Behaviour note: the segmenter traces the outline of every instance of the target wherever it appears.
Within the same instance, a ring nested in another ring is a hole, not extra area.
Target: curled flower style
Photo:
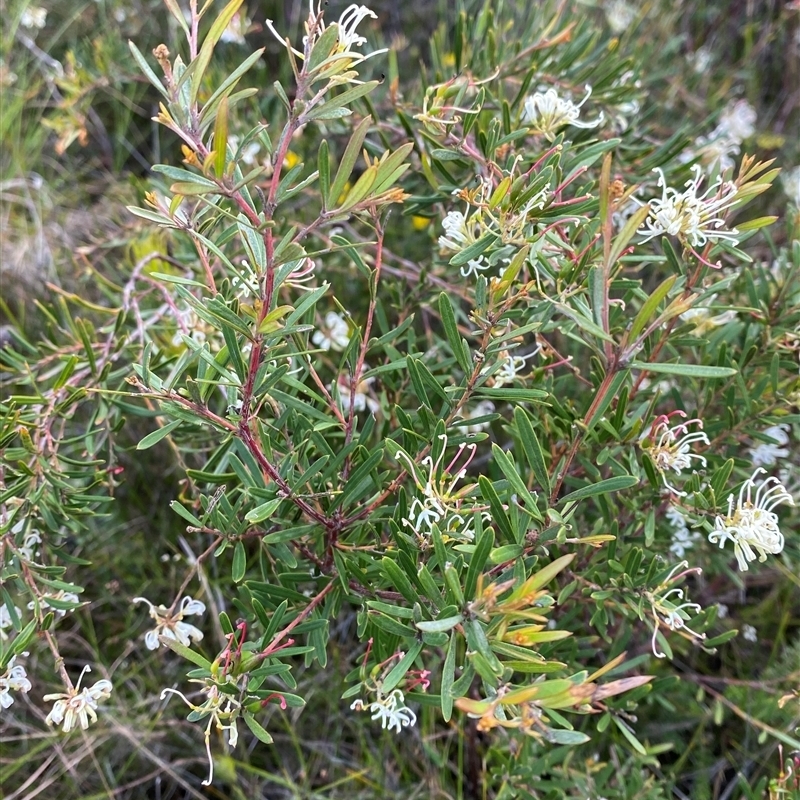
[[[159,648],[160,644],[159,636],[174,640],[187,647],[194,641],[202,641],[203,633],[195,626],[183,621],[184,617],[190,615],[199,615],[205,613],[206,607],[201,601],[185,596],[174,612],[162,605],[156,606],[144,597],[133,598],[131,602],[135,603],[144,602],[149,606],[149,613],[156,623],[156,627],[145,634],[145,646],[150,650],[155,650]]]
[[[768,477],[756,488],[755,480],[758,475],[767,471],[759,466],[750,478],[745,481],[741,489],[735,507],[732,493],[728,499],[728,512],[726,516],[716,516],[714,529],[708,536],[710,542],[719,544],[722,549],[727,541],[732,542],[740,571],[748,571],[748,563],[758,558],[760,562],[765,561],[767,554],[778,555],[783,549],[785,539],[778,526],[778,517],[772,509],[783,503],[794,505],[794,500],[780,481],[774,477]]]
[[[436,461],[430,454],[421,461],[420,467],[428,467],[428,475],[424,484],[418,479],[416,466],[406,453],[398,450],[396,458],[407,462],[409,466],[408,470],[415,480],[417,487],[423,495],[422,499],[415,497],[403,522],[420,536],[430,536],[432,525],[436,524],[445,533],[463,539],[472,539],[474,535],[465,516],[466,511],[463,507],[463,501],[474,485],[468,485],[456,491],[455,486],[466,475],[467,469],[475,454],[476,447],[474,443],[460,445],[454,457],[446,468],[442,466],[445,451],[447,447],[447,436],[443,434],[439,437],[443,442],[441,452]],[[468,455],[460,468],[455,467],[465,450]]]
[[[312,342],[323,350],[327,351],[332,349],[337,351],[341,351],[345,349],[349,343],[350,339],[349,326],[342,316],[335,312],[331,311],[326,314],[323,325],[312,335]]]
[[[524,356],[513,355],[507,350],[503,350],[498,353],[498,359],[499,369],[491,375],[491,384],[493,388],[500,388],[512,382],[517,378],[519,373],[524,367],[527,360],[540,351],[538,346],[534,351]],[[494,369],[494,365],[483,371],[487,372]]]
[[[789,426],[785,424],[780,424],[766,429],[764,435],[776,441],[773,443],[761,443],[749,450],[753,466],[771,466],[775,465],[778,459],[785,458],[789,455],[789,451],[785,446],[789,441]]]
[[[667,186],[663,171],[659,168],[653,170],[659,173],[658,186],[662,188],[662,197],[651,200],[649,212],[643,226],[637,232],[645,237],[642,241],[646,242],[658,236],[667,235],[676,236],[684,245],[694,248],[703,246],[710,241],[738,241],[739,232],[735,229],[725,230],[725,221],[721,214],[735,203],[738,190],[734,183],[724,182],[720,176],[702,195],[698,195],[703,178],[701,167],[695,165],[692,169],[695,177],[685,183],[686,189],[682,192]]]
[[[22,665],[15,665],[16,656],[12,656],[6,667],[5,671],[0,675],[0,707],[7,709],[13,704],[14,700],[10,693],[12,691],[18,691],[24,693],[31,691],[32,686],[25,669]]]
[[[45,695],[43,699],[48,702],[55,699],[53,708],[44,721],[49,725],[62,725],[63,732],[67,733],[78,724],[84,730],[98,719],[96,711],[99,702],[110,697],[113,687],[110,681],[105,679],[98,681],[90,688],[79,688],[83,675],[92,670],[87,664],[82,671],[76,685],[64,693],[57,693]]]
[[[213,782],[213,760],[210,747],[210,739],[212,726],[221,731],[228,730],[228,743],[231,747],[235,747],[238,741],[237,719],[241,712],[241,703],[234,695],[223,693],[217,685],[203,680],[195,680],[191,682],[203,684],[202,692],[206,697],[200,705],[193,704],[181,691],[169,688],[164,689],[160,696],[162,700],[169,694],[176,694],[193,710],[190,719],[201,719],[208,716],[208,722],[204,732],[205,746],[209,764],[209,774],[207,779],[203,781],[201,785],[208,786]]]
[[[685,492],[680,491],[668,482],[667,473],[671,470],[679,475],[685,470],[691,469],[691,459],[697,459],[706,467],[706,458],[692,452],[692,445],[698,442],[709,445],[708,437],[702,430],[703,424],[700,419],[692,419],[669,428],[669,415],[661,415],[654,420],[649,436],[642,445],[647,450],[656,468],[661,475],[665,485],[670,491],[679,496],[685,496]],[[690,433],[687,427],[695,423],[700,429]],[[675,412],[685,417],[684,412]]]
[[[551,88],[543,93],[537,92],[525,99],[521,120],[531,128],[532,132],[544,135],[549,141],[553,141],[558,130],[563,127],[568,125],[581,128],[594,128],[601,124],[604,118],[602,111],[596,121],[580,121],[580,110],[591,95],[592,91],[591,86],[586,85],[586,94],[581,102],[576,105],[572,100],[559,97],[555,89]]]
[[[371,703],[366,704],[360,699],[356,699],[350,706],[351,710],[372,712],[371,719],[376,720],[380,719],[382,728],[391,731],[394,727],[397,733],[401,733],[402,728],[415,726],[417,719],[415,713],[405,705],[404,693],[400,689],[395,689],[384,697],[379,689],[377,699]]]
[[[697,603],[689,602],[685,595],[684,589],[676,587],[669,588],[671,584],[692,572],[701,573],[700,568],[688,568],[688,562],[682,561],[674,567],[653,593],[646,595],[651,605],[651,612],[653,616],[654,627],[651,644],[653,654],[658,658],[663,658],[667,655],[658,648],[657,638],[661,625],[666,625],[672,632],[678,632],[685,638],[701,641],[706,638],[705,634],[693,630],[686,624],[691,618],[691,613],[699,613],[703,608]]]

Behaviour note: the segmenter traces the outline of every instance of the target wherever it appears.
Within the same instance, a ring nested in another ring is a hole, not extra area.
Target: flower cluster
[[[659,173],[658,186],[662,188],[662,197],[650,200],[649,213],[642,228],[637,232],[645,237],[641,242],[646,242],[658,236],[667,235],[675,236],[685,245],[691,248],[701,247],[708,242],[725,240],[737,242],[739,233],[736,229],[726,230],[724,218],[720,215],[734,204],[738,190],[735,184],[723,181],[720,176],[701,196],[699,192],[703,178],[701,168],[697,165],[693,166],[694,177],[684,184],[686,189],[682,192],[667,186],[663,171],[659,168],[653,170]]]
[[[669,426],[669,415],[661,415],[654,420],[650,433],[642,442],[642,446],[649,454],[656,468],[661,475],[665,485],[671,492],[679,496],[686,495],[670,484],[666,476],[670,470],[679,475],[685,470],[691,469],[691,459],[697,459],[706,467],[706,458],[692,452],[692,445],[698,442],[709,445],[708,436],[702,431],[703,423],[698,419],[691,419],[672,427]],[[689,433],[688,425],[696,424],[700,430]],[[674,412],[685,418],[685,412]]]
[[[544,93],[536,92],[526,98],[521,119],[524,124],[528,125],[533,133],[544,135],[549,141],[553,141],[558,131],[565,126],[570,126],[582,128],[594,128],[601,124],[604,118],[602,112],[595,121],[580,121],[580,110],[591,95],[592,91],[591,86],[587,85],[585,95],[582,101],[576,105],[571,99],[559,97],[555,89],[549,88]]]
[[[405,698],[403,693],[400,689],[395,689],[385,696],[378,690],[376,700],[366,705],[361,699],[356,699],[350,706],[351,710],[372,712],[371,719],[376,720],[380,719],[382,728],[391,731],[394,727],[397,733],[401,732],[402,728],[415,726],[417,719],[415,713],[405,705]]]
[[[731,540],[740,570],[748,571],[748,564],[758,556],[759,561],[765,561],[767,554],[777,555],[782,551],[785,539],[778,526],[778,517],[772,509],[783,503],[794,505],[794,500],[780,481],[774,477],[765,478],[756,489],[756,476],[767,471],[759,466],[750,478],[745,481],[741,489],[735,507],[732,493],[728,499],[728,512],[726,516],[716,516],[714,529],[708,536],[710,542],[719,544],[722,549],[727,541]]]
[[[429,455],[422,460],[420,466],[428,468],[428,475],[424,484],[417,478],[417,468],[405,452],[398,450],[396,457],[408,462],[410,474],[414,476],[417,487],[422,493],[422,499],[415,497],[402,523],[421,536],[430,536],[432,526],[437,525],[443,533],[462,539],[472,539],[474,535],[467,514],[467,510],[463,508],[463,500],[474,486],[468,485],[456,491],[455,486],[466,475],[467,469],[474,456],[476,448],[475,444],[461,444],[447,468],[442,466],[445,451],[447,447],[447,436],[443,433],[439,438],[442,442],[441,451],[436,459]],[[469,454],[461,467],[455,468],[465,450]]]
[[[199,641],[203,640],[203,634],[198,628],[191,624],[183,621],[184,617],[190,615],[199,615],[205,613],[206,607],[201,601],[185,596],[173,612],[174,604],[169,609],[163,605],[155,606],[144,597],[137,597],[132,599],[133,603],[145,602],[149,607],[149,614],[156,623],[156,627],[145,634],[145,644],[148,650],[157,650],[160,645],[160,636],[177,641],[181,644],[188,647],[194,641]]]
[[[739,153],[740,146],[744,140],[748,139],[754,134],[757,115],[755,109],[745,100],[740,100],[732,104],[729,104],[721,116],[718,124],[708,137],[702,136],[698,137],[695,143],[696,151],[710,173],[717,168],[721,171],[732,168],[735,163],[732,157]]]
[[[79,688],[84,674],[91,671],[88,665],[83,669],[75,686],[70,686],[67,692],[44,695],[44,701],[55,701],[53,708],[44,721],[49,725],[62,725],[63,732],[67,733],[79,724],[82,730],[87,729],[90,723],[94,723],[97,719],[96,711],[99,702],[109,698],[113,688],[111,682],[106,679],[99,680],[90,688]]]

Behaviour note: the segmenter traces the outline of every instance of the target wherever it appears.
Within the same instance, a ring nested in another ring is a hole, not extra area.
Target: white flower
[[[25,28],[38,30],[45,27],[47,15],[47,11],[44,7],[30,6],[23,11],[20,20],[20,25]]]
[[[20,557],[29,562],[33,562],[39,554],[36,548],[36,544],[41,544],[42,540],[41,536],[38,531],[32,530],[25,535],[23,543],[17,550]]]
[[[370,387],[374,382],[374,377],[369,377],[361,380],[357,385],[352,401],[352,407],[357,412],[367,410],[374,414],[380,410],[380,405],[369,393]],[[339,397],[339,403],[344,413],[349,413],[351,406],[351,398],[350,375],[341,374],[337,381],[337,385]]]
[[[591,95],[591,87],[587,85],[585,98],[576,105],[572,100],[559,97],[555,89],[551,88],[543,93],[537,92],[526,98],[521,119],[526,124],[536,133],[543,134],[550,142],[554,139],[558,130],[566,125],[582,128],[592,128],[598,126],[603,120],[602,111],[597,120],[590,122],[579,120],[581,108]]]
[[[534,351],[524,356],[512,356],[508,350],[499,351],[497,364],[500,365],[498,370],[494,372],[495,365],[486,368],[484,372],[493,371],[492,377],[493,381],[492,386],[495,388],[500,388],[512,382],[517,378],[519,373],[524,367],[527,360],[540,351],[538,346]]]
[[[712,316],[712,310],[708,307],[693,307],[680,314],[680,319],[695,326],[695,331],[696,335],[700,336],[704,335],[712,330],[736,319],[737,317],[737,312],[731,309],[719,314]],[[706,300],[711,305],[718,295],[713,295]]]
[[[735,157],[740,151],[739,142],[727,136],[719,136],[715,138],[713,133],[710,137],[700,136],[695,140],[696,154],[705,165],[707,173],[711,173],[717,170],[721,172],[735,167]],[[693,160],[694,155],[690,152],[685,154],[686,161]],[[683,156],[680,161],[684,161]]]
[[[312,342],[323,350],[327,351],[332,348],[338,351],[344,350],[349,343],[350,339],[349,326],[342,316],[335,312],[331,311],[326,314],[323,325],[312,335]]]
[[[710,48],[703,46],[688,57],[693,66],[695,73],[702,74],[706,73],[713,59]]]
[[[782,177],[782,181],[785,192],[789,199],[795,206],[800,208],[800,166],[796,166],[790,170],[786,171]]]
[[[604,9],[609,26],[614,34],[618,34],[622,33],[628,29],[636,18],[636,9],[623,0],[613,0]]]
[[[19,691],[25,693],[31,691],[32,685],[23,666],[14,664],[16,656],[12,656],[6,667],[4,673],[0,674],[0,707],[7,709],[13,704],[14,700],[10,693],[12,691]]]
[[[7,629],[13,627],[11,615],[5,603],[0,606],[0,641],[4,641],[8,639],[8,634],[4,631]],[[14,606],[18,618],[20,617],[22,612],[18,607]]]
[[[761,443],[749,450],[753,466],[771,466],[775,465],[778,459],[787,457],[790,451],[785,446],[789,441],[789,426],[785,424],[781,424],[765,429],[764,435],[776,441],[773,443]]]
[[[648,437],[644,441],[643,446],[648,452],[656,468],[662,476],[665,485],[670,491],[679,496],[685,495],[670,484],[667,479],[667,473],[671,470],[678,475],[691,468],[691,459],[697,459],[706,467],[706,460],[703,456],[693,453],[691,445],[698,442],[708,445],[710,444],[706,434],[702,432],[703,422],[698,419],[691,419],[670,428],[668,415],[661,415],[655,419]],[[687,428],[694,423],[701,429],[690,433]],[[679,412],[682,417],[686,415]]]
[[[96,710],[99,702],[110,697],[113,688],[111,682],[105,679],[98,681],[90,688],[80,689],[80,684],[84,674],[91,671],[88,664],[82,671],[76,685],[64,693],[45,694],[44,701],[56,700],[53,708],[44,721],[49,725],[59,725],[63,722],[63,730],[66,734],[75,727],[77,722],[84,731],[89,725],[97,720]]]
[[[441,250],[458,253],[465,249],[479,240],[481,236],[481,228],[479,224],[469,224],[464,214],[459,211],[449,211],[441,224],[446,234],[439,237],[438,243]],[[482,271],[488,269],[490,265],[483,255],[479,255],[461,267],[460,274],[465,278],[471,275],[477,275]]]
[[[210,748],[211,727],[215,725],[217,730],[228,730],[228,742],[231,747],[235,747],[238,741],[237,719],[241,711],[241,703],[236,697],[228,693],[221,692],[218,686],[212,683],[208,683],[204,680],[195,680],[191,682],[204,684],[202,691],[206,697],[202,704],[196,705],[190,701],[182,692],[169,688],[163,690],[160,696],[162,700],[168,694],[174,694],[180,697],[193,710],[190,719],[197,718],[209,717],[204,736],[206,751],[209,763],[209,777],[201,783],[206,786],[210,785],[213,780],[213,761]]]
[[[246,44],[245,36],[250,26],[250,20],[240,11],[234,15],[226,28],[222,33],[220,40],[227,43],[242,44]]]
[[[42,611],[52,607],[56,616],[63,617],[70,611],[75,610],[72,608],[66,609],[53,606],[49,601],[54,600],[58,602],[73,603],[77,605],[81,603],[79,596],[73,592],[68,592],[64,590],[60,590],[53,594],[44,594],[39,599],[39,606]],[[35,610],[36,606],[36,602],[31,600],[26,607],[30,610]]]
[[[752,491],[755,487],[755,477],[766,471],[759,466],[741,488],[735,508],[733,494],[728,497],[728,515],[716,517],[714,529],[708,536],[710,542],[719,544],[722,549],[727,541],[733,542],[734,550],[740,570],[747,571],[749,562],[754,560],[758,555],[759,561],[765,561],[767,554],[779,555],[784,545],[784,537],[778,526],[778,517],[772,509],[784,502],[794,506],[794,500],[777,478],[770,477],[761,482],[753,499]]]
[[[398,450],[395,457],[399,460],[405,460],[409,466],[407,470],[414,479],[417,487],[422,493],[423,498],[415,497],[410,506],[407,517],[403,518],[403,524],[415,531],[418,536],[430,536],[432,525],[436,524],[443,533],[463,539],[471,539],[475,536],[465,516],[466,511],[462,507],[464,498],[472,489],[474,485],[468,485],[456,491],[455,486],[464,477],[476,451],[476,444],[461,444],[452,460],[447,466],[443,468],[443,460],[447,445],[447,435],[443,434],[439,437],[443,444],[439,456],[434,460],[431,454],[420,461],[420,468],[428,467],[428,473],[424,485],[417,475],[417,467],[403,451]],[[468,455],[463,464],[457,468],[457,464],[465,450]]]
[[[417,719],[415,713],[405,705],[403,692],[396,688],[385,697],[378,691],[377,699],[366,706],[361,699],[356,699],[350,706],[351,710],[361,711],[366,710],[372,713],[371,720],[380,719],[382,727],[390,731],[395,728],[397,733],[401,732],[402,728],[414,726]]]
[[[201,601],[185,596],[174,612],[162,605],[154,606],[150,601],[143,597],[132,598],[133,603],[145,602],[150,608],[149,614],[156,621],[156,627],[145,634],[145,644],[148,650],[157,650],[161,644],[159,636],[174,640],[187,647],[194,641],[202,641],[203,633],[195,626],[183,621],[184,617],[190,615],[199,615],[205,613],[206,607]]]
[[[686,519],[680,510],[674,506],[670,506],[665,515],[671,524],[673,528],[672,540],[669,549],[670,552],[680,559],[684,558],[686,551],[693,548],[695,542],[701,538],[699,531],[691,531],[688,526]]]
[[[754,643],[758,641],[757,631],[755,627],[749,624],[744,624],[742,628],[742,632],[743,638],[747,641]]]
[[[728,105],[721,115],[720,120],[712,136],[716,135],[728,137],[736,143],[740,143],[749,138],[755,133],[755,123],[757,119],[756,110],[745,100],[740,100]]]
[[[464,420],[472,420],[487,416],[491,414],[495,411],[495,405],[490,401],[481,401],[470,411],[465,413]],[[467,433],[477,433],[487,429],[492,424],[488,421],[477,423],[462,426]]]
[[[721,176],[699,197],[698,192],[703,179],[699,165],[694,165],[693,170],[695,177],[685,183],[686,190],[682,192],[667,186],[663,172],[659,167],[654,170],[659,173],[658,185],[662,188],[662,197],[651,200],[649,214],[638,233],[644,236],[643,243],[664,234],[676,236],[685,244],[698,247],[709,241],[727,240],[736,242],[739,234],[736,229],[724,230],[725,221],[720,214],[734,204],[738,190],[733,183],[723,182]]]
[[[722,603],[717,604],[718,610],[717,615],[719,619],[723,619],[727,617],[729,613],[729,609],[728,606]]]

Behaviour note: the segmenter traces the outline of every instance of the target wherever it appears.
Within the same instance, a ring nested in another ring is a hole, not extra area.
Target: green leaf
[[[607,479],[591,485],[583,487],[566,495],[558,500],[560,504],[564,504],[573,502],[602,494],[623,490],[634,486],[639,482],[638,478],[630,475],[625,475]]]
[[[452,715],[453,703],[453,686],[455,678],[455,662],[458,636],[451,634],[449,642],[447,652],[442,672],[441,685],[441,695],[440,699],[443,718],[445,722],[449,721]]]
[[[270,744],[273,742],[273,738],[266,729],[263,728],[249,712],[245,711],[243,715],[246,725],[259,741],[266,744]]]
[[[648,755],[644,747],[635,736],[628,728],[626,724],[615,715],[612,719],[616,726],[620,731],[631,746],[636,752],[642,755]]]
[[[514,411],[514,420],[526,458],[539,485],[548,498],[551,491],[550,480],[541,446],[528,416],[522,407],[516,407]]]
[[[368,116],[363,119],[355,129],[342,157],[334,181],[327,199],[327,207],[331,208],[336,205],[353,170],[361,150],[366,134],[372,123],[372,118]]]
[[[497,526],[501,533],[512,543],[516,541],[514,532],[502,503],[491,481],[485,476],[481,475],[479,478],[479,484],[481,493],[484,498],[489,504],[492,518],[492,523]]]
[[[398,684],[410,668],[421,651],[423,646],[423,642],[419,641],[414,643],[403,657],[390,671],[386,677],[382,682],[381,689],[384,694],[390,693]]]
[[[320,144],[318,152],[318,170],[320,191],[323,207],[323,211],[327,211],[327,204],[330,191],[330,166],[329,149],[327,140],[323,139]]]
[[[128,45],[130,50],[140,69],[145,75],[150,83],[168,100],[170,100],[170,96],[165,86],[148,64],[145,58],[133,42],[129,40]]]
[[[714,366],[674,363],[659,363],[633,362],[628,366],[633,369],[685,377],[708,378],[725,378],[734,376],[738,372],[735,368]]]
[[[498,238],[495,233],[489,231],[483,235],[480,239],[451,258],[449,264],[455,267],[460,267],[475,259],[491,246]]]
[[[234,548],[232,567],[231,573],[233,582],[237,584],[243,580],[246,570],[246,553],[242,541],[237,541]]]
[[[196,103],[204,75],[213,54],[214,48],[244,0],[231,0],[213,23],[205,39],[197,57],[191,65],[194,69],[192,76],[190,95],[191,104]]]
[[[144,450],[153,446],[168,436],[168,435],[182,424],[182,420],[175,420],[154,431],[143,438],[137,445],[137,450]]]
[[[620,255],[641,226],[649,213],[649,206],[645,205],[633,213],[627,221],[623,228],[614,240],[610,251],[608,264],[611,265],[615,264]]]
[[[452,304],[447,293],[442,292],[439,296],[438,304],[443,326],[451,349],[461,368],[468,377],[472,373],[472,368],[466,355],[463,350]]]
[[[409,602],[414,603],[419,602],[419,597],[409,579],[391,557],[385,555],[381,560],[381,567],[395,589],[401,593]]]
[[[193,663],[200,668],[210,671],[211,667],[211,662],[206,659],[201,655],[176,640],[163,636],[159,636],[159,641],[185,659]]]
[[[257,524],[271,517],[277,509],[281,502],[281,498],[275,498],[260,505],[250,511],[245,515],[245,519],[250,523]]]
[[[219,105],[219,109],[216,116],[214,133],[213,148],[215,152],[215,161],[214,165],[215,173],[218,179],[222,179],[225,174],[225,169],[227,157],[228,127],[228,99],[224,96]]]
[[[415,623],[415,627],[424,632],[444,632],[449,631],[464,620],[463,615],[460,614],[436,620],[425,620]]]
[[[517,494],[519,499],[523,500],[526,508],[531,514],[535,518],[540,521],[544,520],[538,509],[536,501],[520,475],[519,472],[509,456],[503,450],[498,444],[492,443],[492,451],[494,460],[498,465],[511,486]]]
[[[671,290],[677,279],[678,275],[672,275],[662,282],[650,296],[644,304],[635,318],[632,324],[628,337],[628,342],[634,342],[647,323],[653,315],[661,302]]]

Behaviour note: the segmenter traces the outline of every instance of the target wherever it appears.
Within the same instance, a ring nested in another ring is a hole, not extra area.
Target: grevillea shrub
[[[155,122],[171,135],[147,191],[130,212],[159,243],[130,267],[122,285],[98,273],[92,298],[66,293],[44,310],[45,330],[34,345],[12,329],[1,358],[12,389],[3,400],[0,698],[4,716],[31,702],[56,742],[76,728],[113,727],[133,696],[152,715],[189,714],[189,767],[155,761],[191,788],[235,782],[236,752],[274,746],[287,718],[302,726],[319,692],[331,697],[353,738],[391,734],[408,755],[455,770],[443,783],[465,798],[666,797],[701,706],[718,736],[743,715],[769,743],[772,775],[779,774],[775,742],[787,748],[774,791],[793,791],[791,749],[798,749],[797,662],[781,653],[761,719],[715,681],[732,659],[753,657],[778,624],[796,643],[800,552],[797,530],[800,277],[796,175],[788,173],[785,218],[759,215],[759,205],[780,171],[754,147],[755,113],[746,101],[732,99],[705,134],[671,131],[640,78],[647,65],[625,57],[600,29],[548,3],[533,11],[487,3],[457,17],[447,40],[439,35],[421,83],[402,79],[397,52],[373,47],[377,16],[364,5],[337,11],[311,1],[300,37],[265,22],[293,78],[247,83],[264,50],[253,51],[230,72],[219,68],[219,50],[236,42],[244,56],[248,22],[241,0],[220,8],[166,1],[180,44],[130,52],[160,99]],[[149,480],[170,487],[144,514],[157,521],[147,546],[163,552],[167,513],[181,526],[179,567],[167,556],[161,581],[131,569],[115,635],[129,642],[124,654],[81,661],[63,628],[74,615],[93,615],[112,578],[92,570],[92,541],[105,534],[124,552],[127,527],[113,509],[130,463],[142,458]],[[733,628],[725,612],[743,601],[753,575],[784,583],[784,620]],[[613,27],[635,9],[616,2],[608,17]],[[470,754],[452,756],[452,731]],[[103,535],[102,515],[118,523]]]

